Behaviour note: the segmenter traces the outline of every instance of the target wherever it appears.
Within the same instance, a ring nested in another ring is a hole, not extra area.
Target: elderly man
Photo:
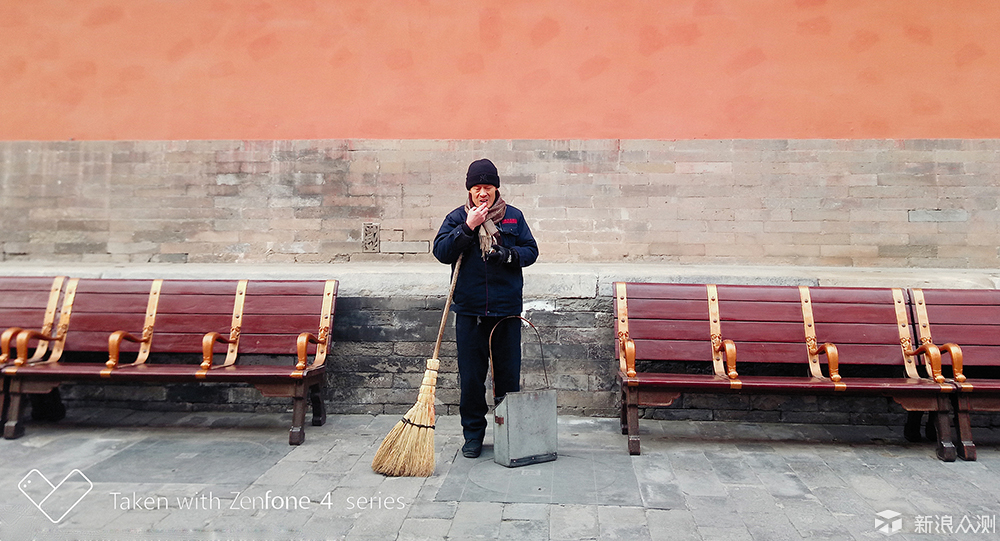
[[[520,320],[503,318],[521,313],[523,280],[521,268],[536,262],[538,248],[521,211],[505,203],[499,192],[500,180],[496,166],[488,159],[473,161],[466,177],[467,203],[446,216],[434,241],[433,253],[440,262],[454,266],[460,255],[464,254],[457,281],[452,309],[456,315],[456,338],[461,390],[460,412],[465,442],[462,451],[465,458],[476,458],[480,455],[487,425],[486,415],[488,411],[485,383],[488,376],[490,337],[492,332],[494,392],[497,401],[502,400],[506,393],[519,391],[521,357]]]

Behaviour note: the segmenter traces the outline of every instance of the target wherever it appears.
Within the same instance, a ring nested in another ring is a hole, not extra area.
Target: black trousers
[[[516,318],[506,319],[502,317],[482,317],[456,314],[456,331],[457,351],[461,390],[459,409],[465,440],[482,440],[486,432],[488,407],[486,396],[486,382],[489,371],[489,341],[491,330],[493,334],[492,342],[495,398],[499,402],[508,392],[519,392],[521,356],[521,320]]]

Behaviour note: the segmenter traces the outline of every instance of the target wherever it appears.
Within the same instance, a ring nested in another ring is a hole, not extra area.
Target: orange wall
[[[397,138],[458,139],[731,138],[1000,138],[1000,3],[995,0],[489,0],[438,1],[180,0],[0,0],[0,140],[112,139],[248,139]]]

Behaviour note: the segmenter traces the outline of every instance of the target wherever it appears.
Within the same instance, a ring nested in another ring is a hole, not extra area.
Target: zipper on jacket
[[[484,315],[487,316],[489,315],[489,286],[488,265],[485,259],[481,258],[484,266],[484,274],[485,296],[485,300]]]

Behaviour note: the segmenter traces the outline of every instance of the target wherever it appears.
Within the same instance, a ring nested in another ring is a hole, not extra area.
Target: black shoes
[[[479,457],[482,451],[482,445],[483,445],[481,440],[467,440],[462,448],[462,453],[463,457],[473,459]]]

